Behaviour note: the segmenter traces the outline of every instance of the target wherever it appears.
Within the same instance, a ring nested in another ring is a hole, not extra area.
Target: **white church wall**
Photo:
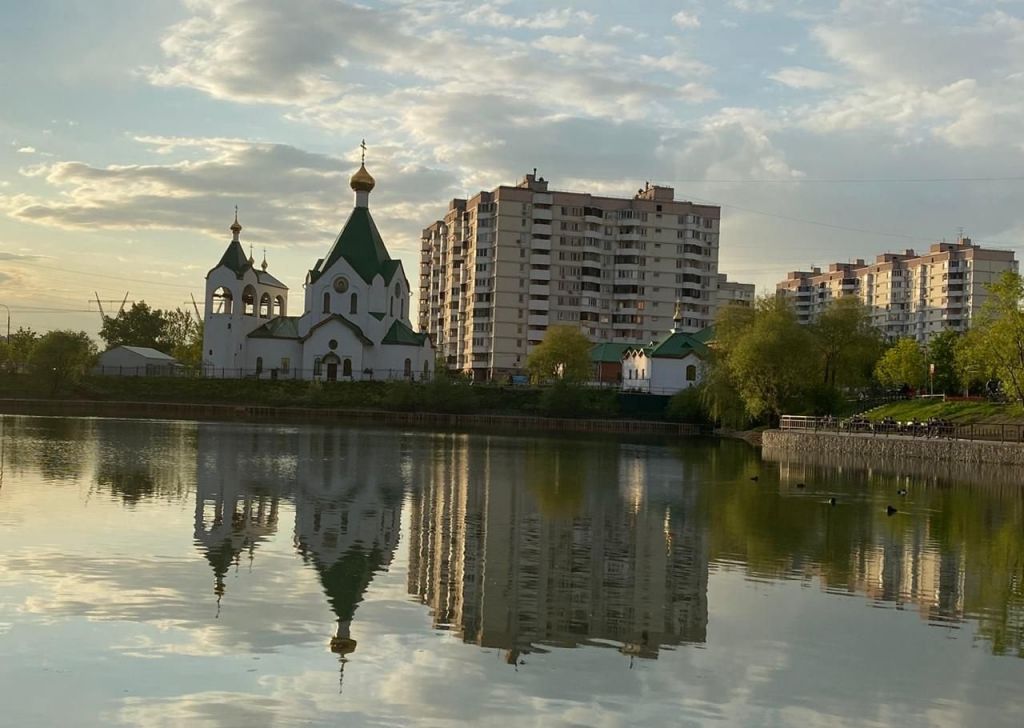
[[[698,385],[702,379],[703,371],[702,361],[693,352],[680,359],[658,358],[652,359],[650,391],[657,394],[673,394],[679,391]],[[694,367],[693,373],[695,377],[692,381],[686,379],[687,367]]]
[[[309,378],[309,374],[302,371],[302,343],[296,340],[284,339],[271,339],[249,338],[246,348],[245,367],[251,375],[263,379],[271,379],[276,377],[280,379]]]
[[[345,359],[351,360],[352,372],[351,380],[356,381],[370,377],[362,372],[368,365],[368,357],[364,357],[364,344],[348,326],[336,320],[324,324],[314,331],[303,343],[303,368],[308,376],[326,380],[326,367],[319,377],[313,375],[316,359],[322,359],[332,353],[336,355],[342,364],[338,371],[338,380],[350,378],[341,376]],[[331,341],[336,342],[336,347],[332,349],[330,345]]]
[[[651,383],[651,361],[644,352],[627,354],[622,361],[622,389],[633,391],[649,391]]]

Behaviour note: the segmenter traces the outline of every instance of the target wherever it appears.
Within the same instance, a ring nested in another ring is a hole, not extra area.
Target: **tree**
[[[39,335],[30,328],[19,327],[17,331],[11,333],[10,338],[0,350],[0,364],[16,372],[26,370],[33,351],[39,339]]]
[[[917,388],[921,387],[926,382],[928,369],[926,355],[916,340],[907,338],[900,339],[882,355],[875,367],[875,377],[883,386],[892,387],[899,387],[906,385]]]
[[[1024,401],[1024,314],[1019,306],[1024,295],[1024,281],[1018,273],[1006,272],[994,283],[989,286],[988,295],[978,315],[956,349],[955,356],[958,370],[965,382],[988,378],[1000,379],[1017,401]]]
[[[96,346],[85,332],[63,331],[51,331],[40,338],[32,353],[29,367],[32,374],[48,384],[52,395],[64,388],[76,384],[94,363],[97,352]]]
[[[927,357],[929,365],[934,365],[934,375],[931,382],[934,392],[948,394],[958,394],[962,385],[956,362],[956,353],[961,337],[957,331],[947,330],[934,335],[928,343],[927,348]]]
[[[199,367],[202,363],[203,328],[201,322],[197,320],[190,311],[178,308],[163,314],[164,324],[161,339],[168,347],[170,354],[183,364],[194,367]]]
[[[562,325],[549,327],[542,342],[530,354],[527,361],[527,369],[534,381],[540,383],[554,379],[570,383],[580,383],[588,381],[591,375],[590,351],[593,345],[576,327]]]
[[[100,335],[108,348],[124,345],[154,348],[165,353],[170,353],[172,346],[165,337],[166,321],[163,311],[159,309],[152,309],[143,300],[133,304],[128,311],[121,310],[116,317],[104,317]]]
[[[810,329],[815,348],[819,353],[822,378],[820,382],[829,387],[847,387],[865,384],[870,380],[873,368],[879,357],[883,347],[880,334],[871,323],[869,310],[856,296],[846,296],[833,301],[820,316]]]

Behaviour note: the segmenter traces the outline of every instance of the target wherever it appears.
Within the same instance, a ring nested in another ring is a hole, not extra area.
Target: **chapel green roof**
[[[279,316],[266,322],[248,334],[248,338],[295,339],[299,339],[298,325],[299,317],[293,317]]]
[[[639,347],[639,344],[606,343],[599,343],[590,349],[590,361],[593,363],[619,363],[626,351]]]
[[[649,353],[652,358],[682,358],[692,353],[701,358],[707,355],[708,349],[705,344],[697,340],[695,335],[680,333],[673,333],[653,346]]]
[[[360,341],[362,343],[367,346],[372,346],[373,342],[367,337],[359,326],[340,314],[332,314],[311,327],[307,334],[301,339],[304,341],[310,338],[316,330],[332,321],[338,321],[351,330]]]
[[[310,273],[310,281],[314,282],[340,259],[345,259],[365,282],[370,284],[376,275],[380,274],[386,283],[390,283],[400,264],[399,261],[391,259],[367,207],[356,206],[350,216],[323,263],[319,263]]]
[[[691,335],[692,338],[702,344],[707,344],[714,339],[715,331],[714,326],[709,326]]]
[[[383,338],[380,344],[387,345],[401,345],[422,346],[427,339],[427,334],[414,332],[411,328],[399,320],[396,319]]]
[[[252,265],[241,244],[238,240],[232,240],[229,244],[218,264],[214,269],[218,267],[225,266],[234,272],[240,278]]]

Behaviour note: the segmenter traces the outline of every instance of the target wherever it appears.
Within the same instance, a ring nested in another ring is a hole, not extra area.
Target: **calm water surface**
[[[854,725],[1021,726],[1024,719],[1024,495],[1012,476],[969,483],[945,473],[765,462],[743,442],[709,441],[678,446],[386,430],[0,416],[0,725],[22,726],[538,725]]]

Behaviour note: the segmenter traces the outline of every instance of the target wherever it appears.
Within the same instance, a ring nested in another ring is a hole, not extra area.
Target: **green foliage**
[[[196,319],[190,311],[179,308],[163,313],[164,323],[161,338],[170,349],[169,353],[184,365],[198,368],[202,363],[203,325]]]
[[[33,349],[29,364],[30,373],[38,380],[46,383],[51,395],[64,390],[78,383],[95,361],[97,353],[96,346],[85,332],[78,332],[66,331],[52,331],[41,337]]]
[[[884,387],[899,387],[906,385],[919,389],[927,381],[928,371],[927,361],[924,351],[915,339],[904,338],[899,340],[882,355],[875,367],[875,377]]]
[[[989,294],[971,327],[956,348],[955,355],[956,367],[964,381],[977,381],[994,377],[1002,381],[1003,385],[1016,401],[1024,403],[1024,315],[1019,304],[1024,294],[1024,281],[1018,273],[1005,272],[997,282],[989,286]]]
[[[956,351],[962,335],[954,331],[944,331],[932,337],[927,346],[927,359],[929,364],[934,365],[934,375],[931,382],[934,393],[959,394],[962,389],[962,381],[956,363]]]
[[[605,418],[614,416],[618,409],[616,392],[607,390],[589,388],[571,384],[564,381],[560,381],[544,389],[539,402],[540,413],[546,416],[566,418],[596,417]]]
[[[592,344],[576,327],[562,325],[549,327],[542,342],[529,354],[527,368],[534,382],[541,383],[556,380],[572,383],[582,383],[588,381],[591,375],[590,351]]]
[[[704,400],[700,387],[691,387],[678,392],[670,399],[666,412],[666,419],[673,421],[694,424],[703,424],[708,422],[708,417],[704,405]]]
[[[869,310],[856,296],[846,296],[833,301],[810,328],[811,339],[820,359],[822,375],[821,382],[831,388],[861,386],[870,381],[873,367],[883,348],[882,337],[871,323]]]
[[[151,309],[143,300],[132,304],[129,310],[119,312],[116,317],[105,316],[100,334],[108,349],[123,345],[153,348],[169,354],[171,347],[164,336],[166,325],[163,311],[159,309]]]
[[[3,346],[0,346],[0,367],[16,372],[24,372],[27,368],[33,351],[39,340],[39,335],[30,328],[19,327],[16,331],[12,332],[9,340],[4,342]]]

